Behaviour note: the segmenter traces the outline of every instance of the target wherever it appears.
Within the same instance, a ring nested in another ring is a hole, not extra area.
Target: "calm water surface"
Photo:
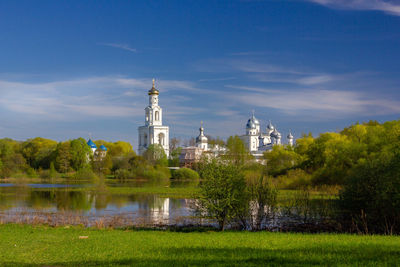
[[[92,184],[88,182],[72,183],[51,183],[47,182],[31,183],[4,183],[0,182],[0,212],[4,215],[17,214],[21,212],[28,213],[48,213],[52,214],[57,213],[76,213],[93,218],[97,218],[103,216],[114,216],[118,215],[129,216],[132,220],[139,219],[143,219],[149,222],[166,224],[175,222],[178,218],[192,216],[192,211],[189,206],[192,201],[187,199],[181,199],[160,197],[153,194],[115,194],[107,191],[107,187],[133,187],[158,186],[144,181],[132,181],[124,183],[112,181],[107,181],[100,184]],[[181,186],[185,187],[185,183],[175,183],[170,185],[161,184],[160,187],[169,186]]]

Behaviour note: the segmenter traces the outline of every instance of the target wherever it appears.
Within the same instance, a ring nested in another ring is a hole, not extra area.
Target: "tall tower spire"
[[[145,125],[140,127],[139,128],[139,153],[141,156],[149,146],[153,144],[157,144],[162,146],[166,154],[169,155],[169,127],[162,124],[162,118],[163,113],[158,101],[159,91],[155,87],[155,80],[153,77],[152,82],[152,86],[150,90],[148,90],[149,102],[148,106],[145,109]]]
[[[201,127],[199,129],[199,135],[196,139],[196,146],[201,148],[205,151],[209,150],[208,149],[208,139],[204,134],[203,121],[201,121]]]
[[[293,146],[294,137],[291,132],[291,130],[289,130],[289,133],[287,137],[288,141],[288,144],[291,146]]]

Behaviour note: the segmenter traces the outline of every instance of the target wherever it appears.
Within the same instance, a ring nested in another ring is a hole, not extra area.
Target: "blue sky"
[[[366,0],[320,0],[260,1],[0,1],[0,136],[22,140],[39,136],[60,140],[92,135],[94,139],[123,140],[137,145],[137,127],[144,123],[144,109],[148,102],[146,93],[151,86],[151,79],[156,77],[156,86],[160,91],[160,103],[164,111],[164,123],[170,126],[170,137],[188,138],[197,135],[200,121],[204,121],[206,134],[223,137],[242,133],[253,108],[264,129],[269,119],[285,135],[291,129],[295,136],[310,132],[316,135],[322,132],[339,130],[352,123],[375,119],[381,122],[400,118],[400,1]]]

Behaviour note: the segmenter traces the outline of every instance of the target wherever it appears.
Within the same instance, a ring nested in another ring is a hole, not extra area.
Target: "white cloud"
[[[400,3],[394,1],[374,0],[307,0],[315,3],[333,8],[349,9],[362,10],[370,10],[381,11],[391,15],[400,16]]]
[[[17,82],[4,80],[0,80],[0,92],[3,96],[0,100],[1,108],[5,109],[14,113],[25,114],[28,116],[33,116],[37,119],[46,119],[81,120],[90,117],[128,117],[143,116],[143,109],[147,102],[146,99],[147,91],[151,86],[151,79],[143,79],[127,78],[119,76],[110,76],[106,77],[88,77],[76,79],[65,80],[46,82]],[[191,82],[172,80],[162,80],[159,82],[163,92],[167,91],[196,90]],[[174,100],[174,104],[179,107],[179,101],[184,101],[189,99],[188,97],[184,98],[178,96]],[[182,109],[181,113],[192,111],[196,111],[195,107],[187,110]],[[174,112],[178,115],[178,110]],[[168,99],[167,94],[165,99]]]
[[[131,47],[127,44],[119,43],[97,43],[100,45],[112,47],[128,51],[136,53],[137,51],[136,49]]]
[[[306,114],[311,114],[315,117],[328,118],[352,115],[379,115],[396,114],[400,113],[400,101],[394,100],[387,98],[378,98],[372,95],[366,95],[360,92],[349,91],[329,90],[308,89],[302,90],[271,90],[263,88],[239,88],[254,92],[250,93],[240,93],[232,95],[232,99],[240,103],[250,105],[267,108],[272,108],[294,116],[302,116]]]
[[[304,85],[315,85],[332,81],[333,77],[329,75],[316,75],[314,76],[310,76],[298,79],[297,82]]]

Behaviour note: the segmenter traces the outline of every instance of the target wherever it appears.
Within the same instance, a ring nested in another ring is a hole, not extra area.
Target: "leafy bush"
[[[172,172],[172,178],[175,179],[190,179],[192,180],[199,179],[199,174],[195,171],[191,169],[187,168],[181,168]]]
[[[239,167],[233,164],[226,164],[213,160],[202,169],[201,176],[203,180],[200,184],[200,192],[198,199],[197,212],[201,215],[216,219],[221,230],[224,230],[227,223],[231,221],[241,214],[248,204],[248,200],[246,190],[246,184],[244,176]]]
[[[122,180],[124,180],[128,179],[132,177],[132,173],[129,170],[125,169],[118,169],[115,173],[115,178]]]
[[[158,166],[154,167],[150,166],[144,170],[142,174],[142,175],[144,178],[153,179],[167,179],[171,177],[171,174],[169,169],[165,167]]]
[[[88,168],[85,168],[78,171],[74,174],[74,178],[77,179],[83,179],[88,180],[97,179],[98,177],[92,170]]]
[[[367,160],[362,162],[353,170],[340,195],[340,199],[339,203],[342,210],[343,219],[351,218],[351,223],[355,228],[355,230],[367,233],[385,233],[387,234],[400,233],[400,158],[399,147],[392,149],[398,153],[393,155],[388,154],[372,160]]]
[[[301,169],[296,169],[292,170],[289,170],[286,175],[282,175],[277,177],[274,182],[278,188],[283,189],[295,189],[304,188],[310,186],[312,177],[307,173]]]
[[[261,172],[259,172],[258,176],[246,177],[246,191],[248,199],[248,205],[244,207],[243,212],[239,218],[242,219],[242,225],[253,230],[260,230],[263,224],[269,220],[274,219],[277,206],[277,194],[278,192],[275,186],[272,185],[270,179]]]

